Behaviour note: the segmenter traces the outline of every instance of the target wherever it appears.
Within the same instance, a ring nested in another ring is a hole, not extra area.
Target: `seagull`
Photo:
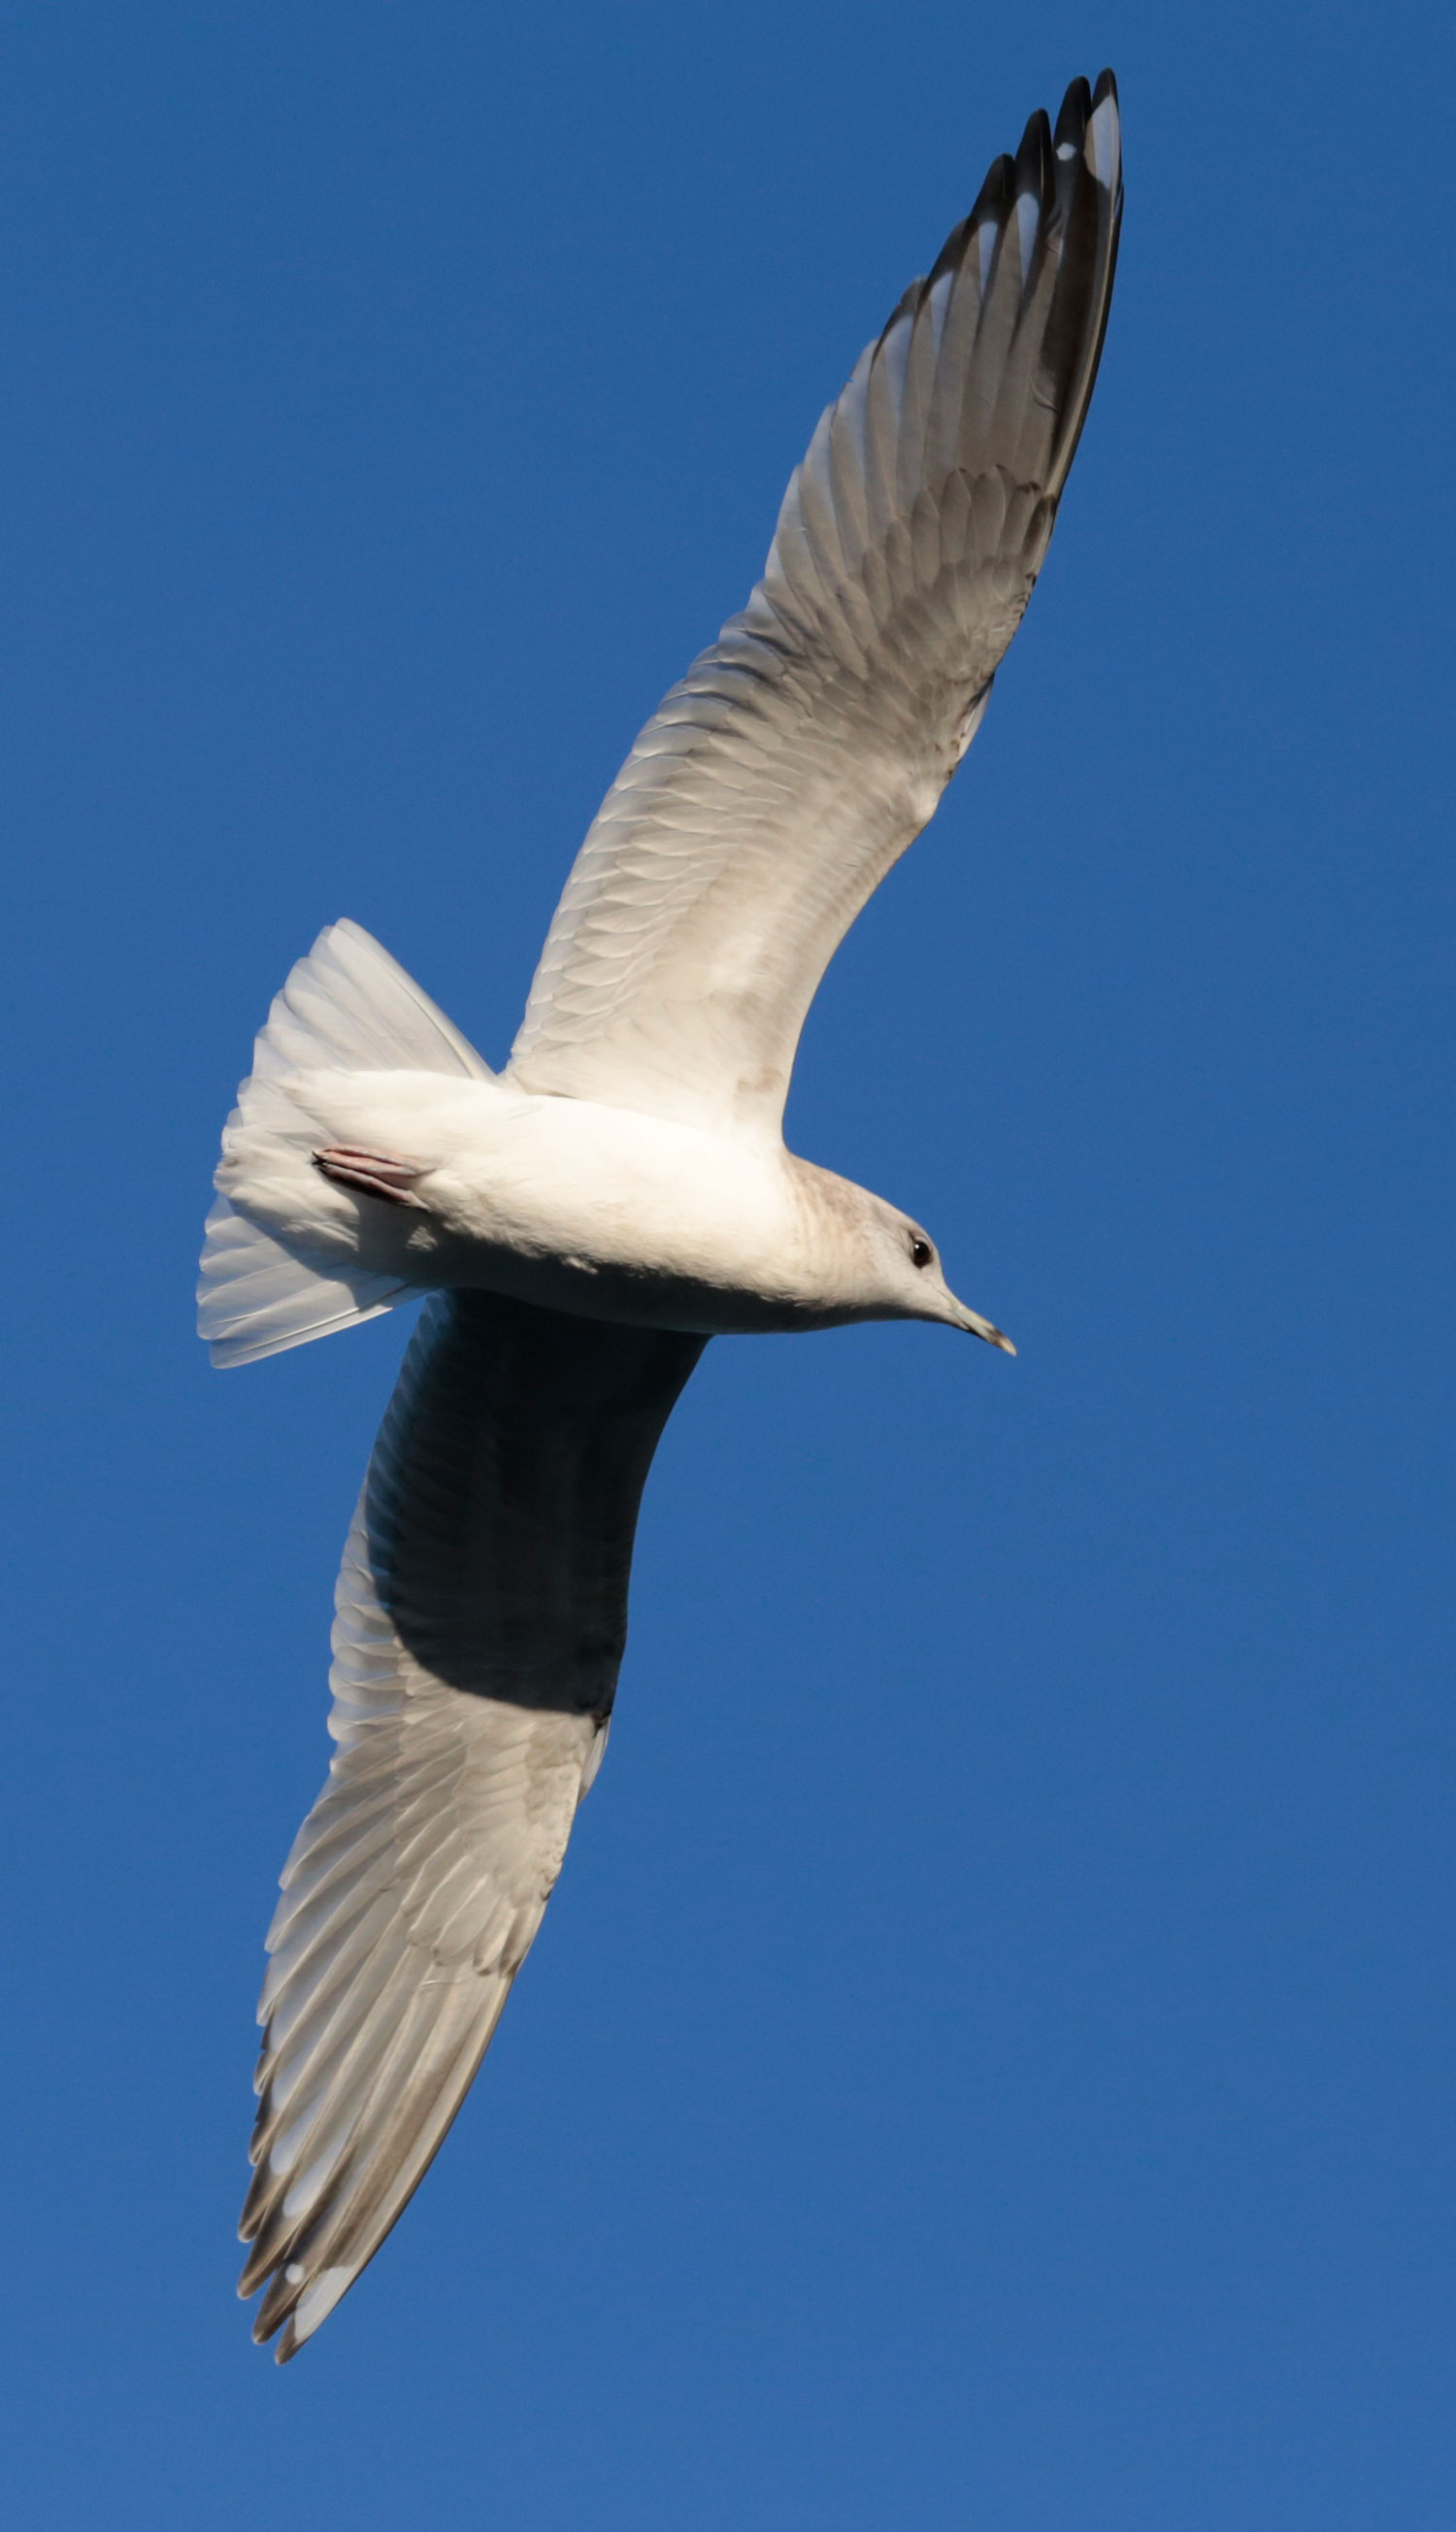
[[[825,412],[786,493],[761,581],[638,736],[568,875],[506,1069],[498,1075],[373,938],[348,919],[329,925],[276,997],[226,1130],[200,1269],[199,1329],[220,1366],[259,1359],[427,1295],[366,1469],[335,1591],[330,1775],[290,1851],[270,1934],[241,2294],[264,2289],[252,2334],[287,2362],[340,2302],[403,2211],[457,2114],[542,1919],[580,1804],[601,1765],[625,1640],[629,1566],[642,1490],[663,1424],[712,1335],[927,1320],[1015,1351],[994,1323],[954,1296],[928,1233],[891,1203],[787,1151],[780,1126],[799,1033],[824,968],[857,913],[928,820],[975,734],[1041,564],[1094,384],[1112,289],[1123,195],[1116,83],[1070,86],[1054,128],[1039,110]]]

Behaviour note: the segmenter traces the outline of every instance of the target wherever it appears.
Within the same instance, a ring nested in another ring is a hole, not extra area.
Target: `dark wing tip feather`
[[[1042,331],[1039,347],[1040,393],[1061,418],[1046,455],[1045,489],[1059,496],[1080,436],[1099,364],[1114,275],[1122,203],[1120,134],[1115,77],[1105,68],[1091,86],[1083,75],[1070,81],[1053,126],[1043,108],[1030,115],[1015,156],[1003,152],[991,161],[970,212],[950,233],[928,273],[906,288],[880,334],[881,345],[902,321],[915,318],[942,277],[959,274],[978,235],[988,223],[996,233],[993,260],[983,277],[988,302],[1006,232],[1018,218],[1018,205],[1033,200],[1037,207],[1035,232],[1018,236],[1018,296],[1025,311],[1039,294],[1049,256],[1057,266],[1050,305],[1032,322]],[[1035,348],[1023,335],[1019,353],[1007,347],[1013,371]],[[1093,128],[1100,107],[1110,102],[1112,127]],[[1015,379],[1005,380],[1015,401]]]
[[[961,239],[966,223],[962,222],[928,274],[917,277],[908,284],[886,320],[872,348],[871,358],[878,360],[891,337],[902,324],[913,325],[927,295],[946,268],[951,246]]]
[[[1065,149],[1081,151],[1087,123],[1092,110],[1092,95],[1086,79],[1079,76],[1070,83],[1062,101],[1053,135],[1053,147],[1058,154]]]
[[[1103,348],[1117,261],[1123,202],[1120,113],[1114,74],[1104,68],[1089,96],[1084,80],[1070,85],[1058,120],[1058,200],[1056,217],[1063,233],[1062,272],[1047,328],[1047,368],[1061,382],[1063,418],[1048,489],[1058,495],[1073,461],[1090,406]],[[1096,119],[1102,106],[1111,106],[1112,132],[1097,133]]]
[[[1049,119],[1044,109],[1038,108],[1030,116],[1013,163],[1014,189],[1017,195],[1032,191],[1043,205],[1049,202],[1051,194],[1052,137]]]
[[[968,218],[956,233],[963,237],[980,226],[988,213],[1003,217],[1014,199],[1016,187],[1016,162],[1008,153],[1001,153],[991,162]]]

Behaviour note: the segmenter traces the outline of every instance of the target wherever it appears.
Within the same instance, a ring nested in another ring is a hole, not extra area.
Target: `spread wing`
[[[528,1089],[586,1097],[697,1122],[777,1134],[801,1024],[827,961],[872,890],[928,820],[971,738],[1038,572],[1092,388],[1109,306],[1122,199],[1116,87],[1105,72],[1092,95],[1081,80],[1067,92],[1054,135],[1043,113],[1033,116],[1015,159],[998,158],[969,218],[952,234],[928,278],[914,283],[823,420],[787,492],[761,583],[642,732],[584,843],[553,919],[510,1069]]]
[[[641,1492],[662,1426],[703,1347],[699,1337],[595,1324],[487,1295],[460,1295],[426,1304],[372,1456],[338,1581],[330,1728],[339,1746],[326,1785],[294,1844],[270,1936],[252,2181],[241,2227],[252,2248],[239,2290],[268,2285],[253,2328],[259,2341],[286,2324],[280,2362],[316,2329],[373,2254],[419,2183],[462,2101],[545,1910],[579,1803],[601,1755],[625,1637],[629,1565]]]

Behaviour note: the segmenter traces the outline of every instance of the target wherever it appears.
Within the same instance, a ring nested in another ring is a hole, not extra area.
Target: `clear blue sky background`
[[[10,2520],[29,2532],[1447,2532],[1456,2516],[1451,1597],[1451,26],[1432,4],[969,8],[923,0],[497,8],[481,0],[37,5],[0,13],[0,342],[9,1328],[5,2372]],[[962,1292],[1016,1335],[1016,1363],[918,1327],[714,1346],[674,1419],[648,1490],[614,1747],[484,2077],[410,2216],[318,2341],[283,2376],[252,2346],[232,2287],[260,1948],[276,1869],[321,1775],[329,1592],[351,1499],[405,1332],[398,1317],[224,1380],[191,1337],[193,1268],[219,1127],[271,993],[325,919],[361,918],[499,1062],[569,857],[639,722],[757,574],[783,484],[824,401],[1034,107],[1108,59],[1122,78],[1130,190],[1103,377],[1047,568],[983,732],[934,827],[851,937],[811,1017],[789,1118],[792,1140],[922,1214]]]

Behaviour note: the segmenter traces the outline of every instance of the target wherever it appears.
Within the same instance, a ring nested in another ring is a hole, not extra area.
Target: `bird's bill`
[[[960,1325],[988,1344],[1014,1357],[1017,1352],[1016,1345],[988,1319],[959,1304],[961,1311]]]

